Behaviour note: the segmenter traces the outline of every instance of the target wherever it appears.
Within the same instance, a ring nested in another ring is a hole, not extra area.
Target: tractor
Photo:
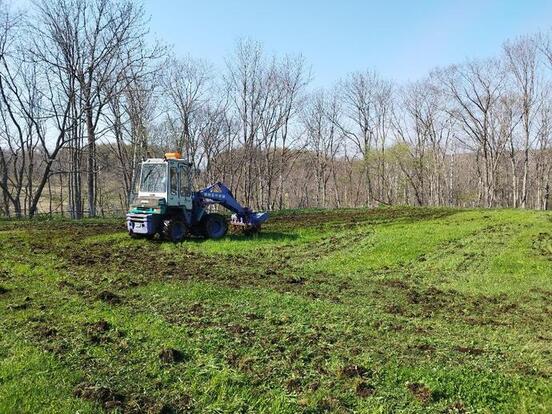
[[[141,164],[138,193],[130,207],[127,217],[127,227],[129,235],[134,238],[153,238],[157,237],[177,243],[190,236],[219,239],[227,233],[229,223],[233,226],[241,228],[248,233],[260,232],[261,224],[268,220],[268,212],[255,212],[239,203],[225,184],[219,182],[197,191],[192,190],[192,178],[193,166],[178,153],[168,153],[162,158],[145,160]],[[233,213],[229,221],[224,215],[209,211],[210,205],[220,205]]]

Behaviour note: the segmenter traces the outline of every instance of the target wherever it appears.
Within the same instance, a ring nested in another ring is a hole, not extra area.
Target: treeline
[[[180,150],[196,167],[196,187],[218,180],[226,182],[243,202],[255,208],[374,206],[384,204],[508,207],[548,209],[550,205],[552,102],[549,85],[552,65],[552,44],[548,34],[531,35],[506,42],[494,58],[467,62],[432,71],[426,78],[407,85],[396,84],[371,71],[355,72],[325,90],[312,90],[310,68],[302,56],[268,55],[257,41],[239,40],[222,69],[192,57],[177,57],[160,42],[152,42],[142,4],[128,0],[38,0],[24,13],[0,2],[0,214],[7,216],[33,216],[39,213],[61,212],[75,218],[126,210],[132,196],[139,164],[143,157],[160,156],[166,151]]]

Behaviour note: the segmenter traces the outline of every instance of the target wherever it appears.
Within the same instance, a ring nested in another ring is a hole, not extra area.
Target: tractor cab
[[[191,165],[188,161],[181,159],[179,153],[167,153],[163,159],[149,159],[141,163],[141,167],[137,197],[131,207],[131,212],[142,213],[164,214],[168,208],[176,207],[188,210],[192,209],[192,184]]]

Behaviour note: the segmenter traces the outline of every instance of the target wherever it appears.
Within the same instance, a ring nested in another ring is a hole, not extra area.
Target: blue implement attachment
[[[247,230],[253,230],[258,231],[262,223],[268,220],[268,212],[255,212],[248,207],[244,207],[237,201],[228,187],[222,183],[219,182],[200,190],[196,193],[196,197],[203,207],[214,204],[219,204],[234,213],[231,219],[231,224],[237,226],[243,227]]]

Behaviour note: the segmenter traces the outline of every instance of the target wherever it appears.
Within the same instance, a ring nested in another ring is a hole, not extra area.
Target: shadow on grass
[[[272,242],[277,241],[284,242],[296,240],[299,236],[295,233],[271,231],[262,231],[261,233],[253,234],[229,234],[220,240],[223,241],[243,242],[254,241],[268,241]],[[200,244],[208,241],[212,241],[212,239],[200,237],[201,236],[189,236],[180,243],[195,243]],[[157,237],[147,240],[153,243],[171,243],[169,241]]]
[[[225,236],[222,240],[227,240],[239,242],[245,242],[254,240],[258,241],[262,240],[271,241],[290,241],[295,240],[299,237],[297,234],[289,232],[267,231],[261,231],[260,233],[254,234],[236,233]],[[199,238],[190,238],[189,240],[201,243],[211,239]]]
[[[294,233],[285,232],[269,231],[263,231],[256,234],[243,234],[245,233],[237,234],[230,234],[225,238],[234,241],[243,241],[256,240],[279,241],[290,241],[298,239],[298,235]]]

